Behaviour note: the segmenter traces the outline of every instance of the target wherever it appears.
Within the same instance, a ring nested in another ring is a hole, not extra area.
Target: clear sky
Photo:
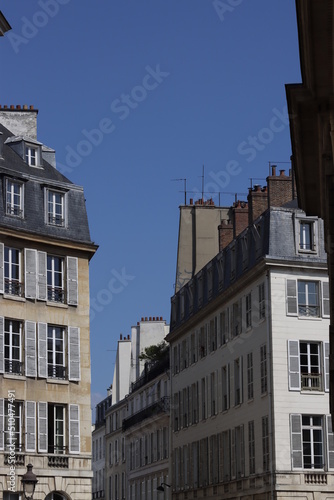
[[[228,206],[234,201],[234,193],[244,200],[252,177],[254,183],[263,184],[270,163],[289,162],[291,151],[284,84],[300,82],[300,73],[295,6],[291,0],[2,0],[0,7],[13,29],[0,40],[0,101],[2,105],[33,104],[38,110],[38,139],[55,150],[58,167],[71,181],[84,187],[92,240],[100,246],[90,265],[92,386],[93,404],[106,396],[106,390],[112,381],[116,343],[120,333],[126,335],[142,316],[161,316],[169,322],[170,304],[175,278],[179,207],[184,201],[183,182],[171,179],[187,179],[188,198],[198,198],[202,188],[202,168],[204,164],[204,190],[221,194],[221,204]]]

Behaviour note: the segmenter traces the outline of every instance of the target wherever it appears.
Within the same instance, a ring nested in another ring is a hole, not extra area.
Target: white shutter
[[[301,389],[300,363],[299,341],[295,340],[288,340],[288,360],[289,382],[289,390],[300,391]]]
[[[70,404],[69,407],[69,453],[75,454],[80,453],[80,433],[79,410],[79,406],[74,404]]]
[[[38,323],[38,376],[42,378],[47,378],[47,323]]]
[[[328,318],[330,317],[330,308],[329,289],[329,282],[322,282],[322,316]]]
[[[36,322],[26,321],[25,324],[25,369],[27,377],[36,377],[37,370],[36,369]]]
[[[36,402],[32,401],[26,401],[26,409],[25,413],[26,419],[26,423],[25,427],[26,431],[26,452],[36,452]]]
[[[80,329],[76,327],[69,326],[68,331],[68,355],[69,359],[68,363],[69,369],[69,380],[76,381],[80,381]]]
[[[48,450],[47,451],[48,445],[48,435],[47,430],[48,426],[47,419],[47,403],[45,402],[38,402],[38,452],[42,452],[46,453]]]
[[[291,441],[291,449],[292,465],[292,469],[303,469],[303,456],[302,447],[303,449],[302,438],[301,415],[297,414],[291,414],[290,417]]]
[[[328,469],[334,469],[334,437],[332,427],[332,419],[331,415],[327,415],[326,417],[327,431],[327,465]]]
[[[4,244],[2,243],[0,243],[0,293],[4,293]]]
[[[38,273],[37,294],[37,298],[40,300],[46,301],[47,299],[47,256],[46,252],[44,252],[38,251]]]
[[[0,373],[4,373],[4,368],[5,370],[4,363],[4,318],[2,317],[0,317]]]
[[[297,308],[297,281],[294,279],[287,279],[287,315],[292,315],[297,316],[298,313]]]
[[[330,383],[329,378],[329,360],[330,346],[329,342],[324,342],[323,345],[323,349],[324,369],[324,387],[326,392],[329,392]]]
[[[78,259],[75,257],[67,257],[67,303],[70,305],[78,305]]]
[[[35,299],[36,297],[37,279],[37,254],[36,250],[30,249],[25,249],[25,294],[26,298],[30,298]]]
[[[4,448],[4,400],[2,397],[0,400],[0,450],[3,450]]]

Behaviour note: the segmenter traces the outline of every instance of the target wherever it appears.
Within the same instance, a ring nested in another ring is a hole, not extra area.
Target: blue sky
[[[125,336],[142,316],[162,316],[169,322],[170,304],[175,278],[179,207],[184,201],[183,182],[171,181],[176,178],[187,178],[188,197],[198,198],[202,188],[202,165],[205,167],[204,190],[221,193],[221,204],[230,205],[234,200],[234,193],[247,193],[251,179],[264,179],[268,174],[269,163],[289,162],[291,151],[284,84],[300,82],[300,73],[295,6],[292,0],[109,0],[20,0],[3,0],[0,7],[13,28],[0,42],[1,75],[0,86],[0,104],[33,104],[38,110],[38,139],[56,150],[57,166],[72,182],[84,186],[92,239],[100,246],[90,266],[92,312],[91,321],[92,388],[94,403],[105,396],[113,374],[116,342],[122,332]],[[108,286],[112,278],[114,285],[111,292]]]

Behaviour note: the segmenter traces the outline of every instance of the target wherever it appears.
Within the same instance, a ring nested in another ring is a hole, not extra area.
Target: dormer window
[[[64,227],[65,225],[65,198],[64,193],[58,191],[54,191],[49,189],[47,191],[47,223],[51,225],[59,226]]]
[[[19,217],[23,217],[23,187],[22,183],[15,180],[7,179],[6,182],[6,214]]]
[[[26,146],[25,151],[26,162],[27,162],[29,166],[37,166],[37,148],[30,146]]]

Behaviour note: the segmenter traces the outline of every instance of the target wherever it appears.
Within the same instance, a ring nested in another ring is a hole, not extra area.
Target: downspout
[[[267,298],[266,302],[267,308],[266,312],[267,334],[267,352],[268,350],[267,359],[268,387],[269,389],[268,395],[269,401],[269,420],[270,452],[270,466],[271,486],[270,499],[274,500],[274,433],[273,410],[273,398],[272,375],[273,366],[272,359],[272,331],[271,308],[271,292],[270,271],[267,271]]]

